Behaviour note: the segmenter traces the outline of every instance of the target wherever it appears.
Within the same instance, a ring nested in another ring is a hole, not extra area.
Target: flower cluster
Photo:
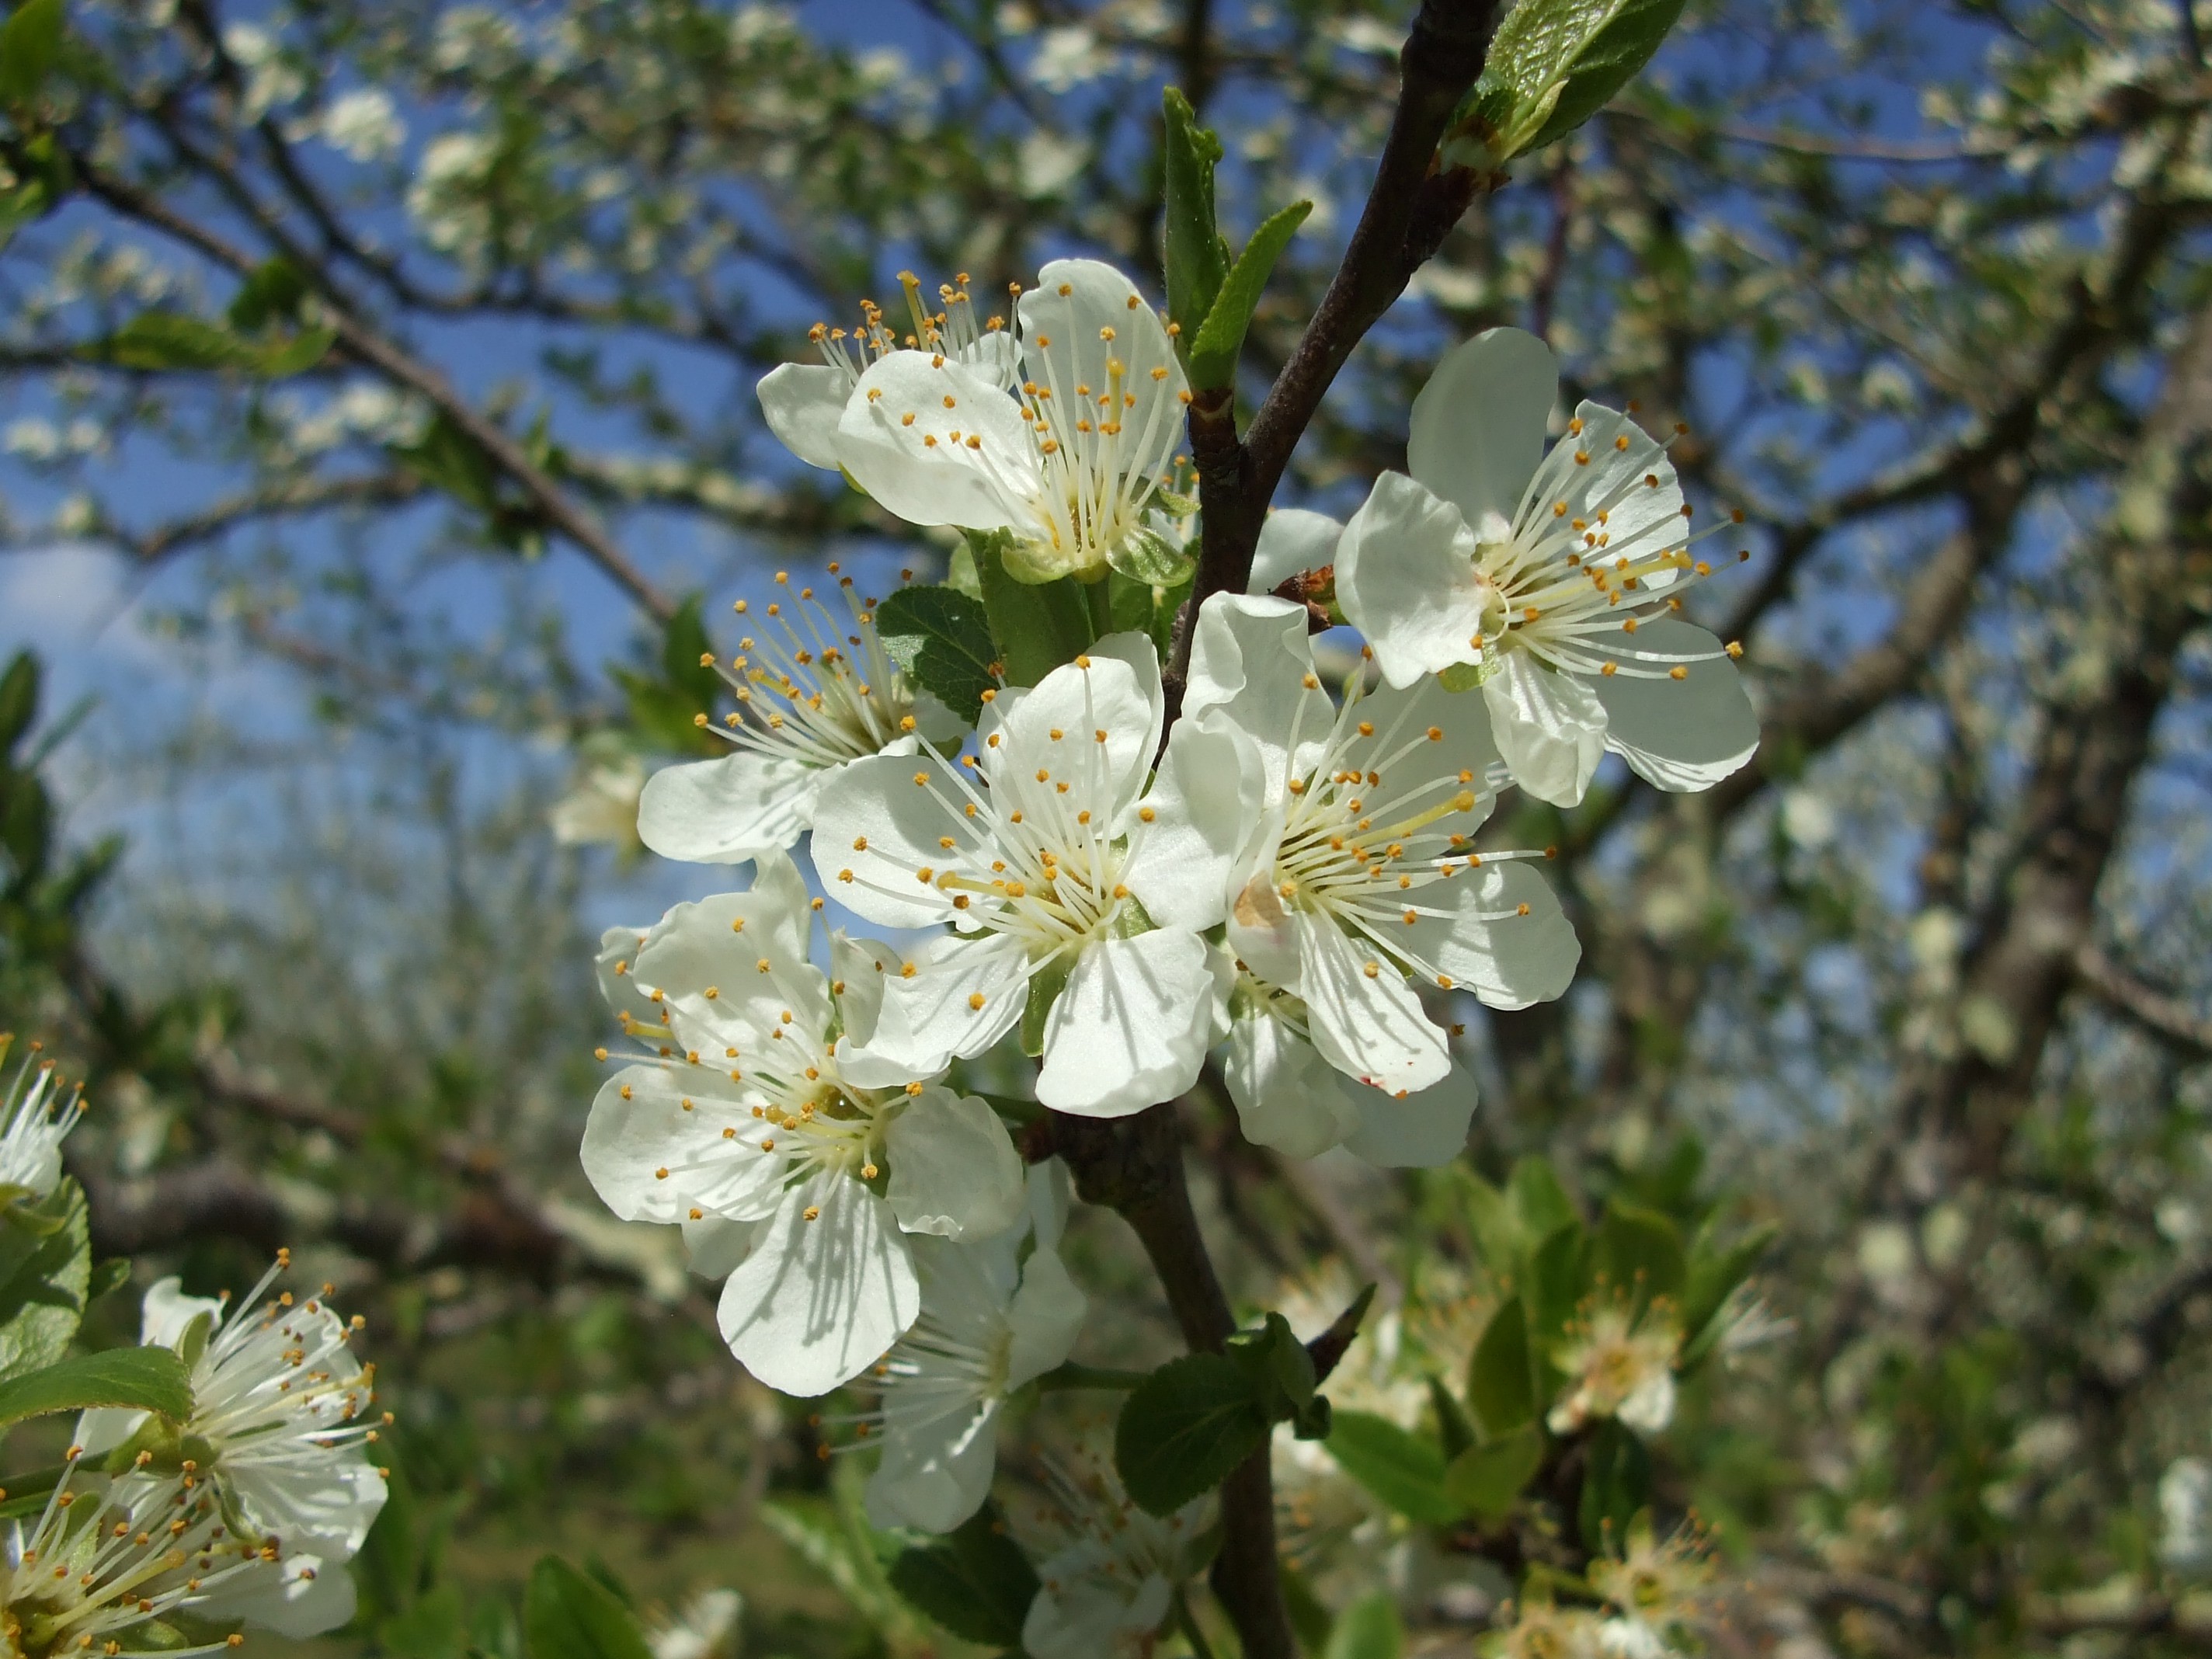
[[[374,1375],[349,1346],[362,1322],[341,1319],[321,1294],[300,1301],[289,1291],[268,1295],[285,1263],[283,1257],[241,1304],[185,1295],[174,1278],[155,1284],[143,1301],[142,1341],[175,1349],[189,1367],[193,1410],[181,1425],[117,1408],[85,1413],[59,1477],[35,1519],[11,1522],[0,1559],[0,1621],[14,1652],[190,1653],[240,1644],[240,1625],[301,1638],[337,1628],[353,1617],[356,1595],[344,1565],[359,1551],[386,1498],[385,1474],[366,1455],[389,1415],[372,1413]],[[173,1622],[228,1632],[198,1646]]]
[[[1453,1046],[1462,999],[1517,1009],[1565,992],[1580,949],[1535,848],[1516,848],[1486,830],[1503,791],[1577,801],[1607,746],[1663,788],[1700,788],[1742,763],[1757,732],[1728,650],[1674,615],[1698,564],[1665,453],[1620,415],[1585,404],[1548,458],[1541,453],[1557,370],[1530,337],[1496,331],[1449,356],[1413,410],[1413,476],[1386,475],[1348,526],[1297,510],[1268,520],[1249,592],[1215,593],[1196,612],[1175,719],[1153,625],[1109,626],[1125,588],[1155,600],[1191,540],[1193,505],[1174,489],[1188,390],[1171,329],[1118,270],[1075,259],[1048,264],[1006,318],[978,319],[964,276],[936,295],[905,276],[903,317],[865,304],[857,329],[815,329],[821,362],[780,368],[759,386],[768,423],[801,461],[839,471],[896,518],[972,532],[997,581],[1057,585],[1090,623],[1058,665],[955,684],[884,632],[875,599],[832,563],[833,597],[781,574],[720,672],[735,707],[698,715],[732,752],[661,771],[641,791],[639,834],[668,857],[754,866],[752,882],[604,936],[601,985],[635,1049],[601,1088],[583,1142],[591,1181],[618,1216],[682,1226],[696,1271],[723,1280],[720,1324],[735,1356],[770,1387],[810,1397],[854,1382],[874,1404],[820,1420],[883,1455],[866,1491],[875,1521],[942,1533],[973,1516],[988,1497],[1003,1408],[1072,1353],[1085,1306],[1059,1255],[1067,1176],[1036,1141],[1029,1174],[1009,1127],[1036,1112],[1120,1118],[1183,1095],[1212,1066],[1249,1139],[1298,1158],[1342,1148],[1377,1165],[1440,1165],[1464,1146],[1476,1091]],[[1121,1610],[1105,1622],[1148,1637],[1173,1577],[1078,1543],[1031,1618],[1034,1651],[1100,1640],[1086,1583]],[[1593,1330],[1573,1413],[1646,1419],[1664,1408],[1626,1378],[1646,1334]],[[1330,592],[1367,641],[1346,672],[1316,654],[1310,605],[1269,591],[1302,571],[1301,600]],[[965,1092],[962,1063],[1019,1050],[1035,1060],[1032,1105]],[[970,592],[932,598],[931,614],[986,616],[998,651],[1017,623]],[[884,940],[817,932],[828,901],[885,931]],[[1179,1561],[1183,1545],[1130,1524],[1114,1544]]]

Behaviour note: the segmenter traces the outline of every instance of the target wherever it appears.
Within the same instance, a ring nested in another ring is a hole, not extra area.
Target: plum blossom
[[[836,471],[842,465],[837,434],[840,420],[856,384],[872,365],[903,349],[947,359],[1001,394],[1012,387],[1018,366],[1017,344],[1000,315],[978,323],[966,273],[939,289],[939,308],[932,313],[922,305],[921,280],[910,270],[899,273],[908,316],[904,332],[872,301],[862,301],[860,324],[851,331],[817,322],[808,335],[824,361],[818,364],[784,364],[761,380],[756,391],[769,428],[795,456],[812,465]]]
[[[874,1524],[948,1533],[976,1512],[988,1495],[994,1470],[997,1417],[1013,1392],[1068,1358],[1088,1307],[1057,1252],[1069,1205],[1066,1168],[1052,1159],[1030,1170],[1030,1224],[975,1244],[917,1238],[915,1248],[921,1289],[921,1313],[915,1325],[874,1369],[879,1406],[862,1423],[862,1431],[882,1445],[882,1459],[866,1487],[866,1504]]]
[[[851,577],[832,563],[844,617],[802,585],[793,598],[787,572],[775,573],[779,591],[726,665],[716,665],[739,706],[717,726],[700,716],[703,728],[730,742],[736,752],[720,758],[666,767],[647,781],[638,801],[638,832],[644,843],[666,858],[703,863],[738,862],[790,847],[808,827],[815,798],[823,779],[850,761],[876,755],[914,753],[918,734],[947,738],[961,728],[957,718],[910,682],[885,651],[873,619],[877,600],[860,597]],[[734,611],[752,622],[751,602],[740,600]]]
[[[1203,1568],[1209,1547],[1206,1536],[1211,1496],[1194,1501],[1165,1518],[1152,1516],[1130,1501],[1104,1473],[1093,1473],[1079,1481],[1055,1470],[1065,1540],[1038,1564],[1040,1584],[1024,1620],[1021,1649],[1033,1659],[1139,1659],[1152,1651],[1153,1638],[1169,1616],[1175,1588]]]
[[[1149,835],[1131,857],[1125,879],[1158,921],[1196,930],[1222,926],[1242,979],[1226,1076],[1255,1138],[1300,1152],[1352,1135],[1378,1103],[1322,1092],[1316,1060],[1433,1120],[1434,1133],[1416,1129],[1407,1139],[1458,1150],[1472,1107],[1473,1085],[1453,1066],[1447,1030],[1429,1018],[1407,977],[1510,1009],[1559,995],[1571,979],[1579,947],[1547,885],[1519,854],[1478,854],[1472,837],[1490,811],[1501,769],[1481,703],[1447,693],[1432,678],[1370,693],[1355,679],[1339,708],[1316,674],[1303,606],[1272,598],[1220,594],[1207,600],[1198,622],[1182,713],[1144,810]],[[1307,1103],[1297,1124],[1287,1122],[1294,1100]]]
[[[1670,1423],[1677,1399],[1674,1370],[1683,1338],[1669,1304],[1660,1299],[1640,1310],[1615,1299],[1587,1308],[1567,1330],[1554,1353],[1554,1362],[1570,1380],[1547,1419],[1554,1434],[1571,1434],[1594,1419],[1613,1418],[1646,1435],[1660,1432]]]
[[[73,1090],[63,1099],[52,1060],[38,1059],[36,1043],[0,1095],[0,1203],[43,1200],[53,1192],[62,1176],[61,1145],[87,1109],[80,1091]],[[0,1036],[0,1060],[4,1060],[9,1039]]]
[[[1709,1613],[1704,1593],[1715,1575],[1705,1540],[1693,1529],[1686,1528],[1661,1540],[1646,1517],[1631,1524],[1622,1553],[1618,1559],[1602,1556],[1591,1562],[1587,1574],[1593,1589],[1607,1602],[1610,1612],[1599,1626],[1598,1639],[1605,1652],[1621,1659],[1656,1659],[1683,1649],[1670,1638],[1687,1630]]]
[[[1024,1201],[1021,1163],[1006,1131],[986,1103],[933,1085],[937,1069],[915,1071],[869,1053],[849,1033],[871,1024],[893,954],[885,945],[833,940],[834,981],[808,958],[813,903],[788,857],[761,857],[752,888],[677,906],[643,936],[611,930],[602,951],[603,975],[625,1029],[647,1052],[607,1079],[593,1104],[581,1149],[585,1170],[604,1201],[622,1218],[683,1224],[696,1271],[726,1279],[719,1308],[720,1329],[736,1358],[764,1383],[793,1395],[819,1395],[863,1372],[913,1324],[921,1307],[909,1232],[961,1239],[989,1237],[1017,1221]]]
[[[955,931],[927,942],[885,978],[873,1022],[856,1029],[871,1053],[927,1074],[990,1048],[1062,984],[1030,1028],[1042,1057],[1036,1097],[1055,1110],[1108,1118],[1134,1113],[1188,1089],[1222,1029],[1222,1000],[1210,952],[1194,924],[1153,925],[1122,873],[1139,856],[1152,810],[1138,804],[1162,730],[1164,702],[1156,652],[1143,635],[1110,635],[1029,690],[999,692],[983,710],[977,754],[955,766],[934,750],[855,762],[825,783],[816,805],[812,855],[824,885],[857,914],[890,927],[915,928],[948,922]]]
[[[912,524],[1007,532],[1002,556],[1011,574],[1038,583],[1065,575],[1096,581],[1129,544],[1158,533],[1147,520],[1165,506],[1158,492],[1172,480],[1189,392],[1166,326],[1118,270],[1092,260],[1048,263],[1018,305],[1022,374],[1018,398],[946,351],[903,349],[879,358],[860,375],[837,423],[834,458],[881,507]]]
[[[1511,777],[1533,795],[1563,806],[1578,803],[1607,749],[1662,790],[1701,791],[1743,766],[1757,747],[1759,726],[1731,660],[1741,650],[1676,617],[1681,590],[1711,570],[1691,552],[1687,508],[1666,453],[1622,413],[1584,401],[1547,457],[1542,444],[1558,383],[1557,362],[1541,340],[1516,329],[1492,329],[1448,353],[1413,405],[1407,475],[1384,473],[1334,549],[1334,591],[1345,616],[1366,636],[1386,681],[1401,689],[1441,672],[1480,688]]]

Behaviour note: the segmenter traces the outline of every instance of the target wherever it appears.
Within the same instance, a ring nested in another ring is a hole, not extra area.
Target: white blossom
[[[189,1297],[173,1276],[150,1286],[143,1304],[141,1341],[176,1349],[189,1365],[194,1409],[177,1431],[128,1409],[101,1409],[83,1414],[76,1440],[88,1453],[110,1452],[109,1466],[126,1487],[135,1482],[163,1489],[179,1470],[186,1491],[210,1488],[233,1537],[205,1547],[218,1559],[240,1545],[275,1571],[238,1575],[193,1587],[193,1611],[207,1618],[242,1620],[297,1638],[343,1626],[354,1614],[355,1590],[343,1564],[357,1553],[387,1496],[384,1473],[364,1455],[386,1419],[371,1413],[374,1372],[355,1357],[349,1342],[362,1322],[338,1316],[321,1294],[298,1302],[289,1291],[267,1296],[289,1259],[280,1253],[279,1261],[234,1308],[227,1297]]]
[[[73,1090],[63,1098],[52,1060],[36,1058],[35,1052],[21,1062],[0,1097],[0,1205],[25,1200],[40,1200],[52,1194],[62,1176],[61,1145],[86,1109],[80,1091]],[[5,1059],[7,1039],[0,1038],[0,1059]]]
[[[1480,683],[1501,751],[1515,781],[1536,797],[1565,806],[1580,801],[1606,749],[1662,790],[1704,790],[1742,766],[1756,749],[1759,726],[1730,659],[1736,649],[1675,617],[1680,589],[1711,570],[1689,550],[1687,510],[1666,453],[1622,413],[1585,401],[1548,457],[1542,443],[1559,379],[1556,361],[1542,342],[1520,330],[1492,329],[1447,354],[1412,409],[1408,475],[1386,472],[1345,531],[1334,555],[1335,592],[1346,617],[1366,635],[1386,680],[1400,688],[1448,670]]]
[[[647,779],[643,763],[634,752],[602,747],[599,751],[586,754],[574,783],[549,811],[548,820],[556,841],[565,846],[601,844],[633,851],[638,844],[639,802]]]
[[[1566,1331],[1553,1358],[1569,1382],[1547,1419],[1554,1434],[1571,1434],[1593,1420],[1613,1417],[1641,1433],[1657,1434],[1671,1422],[1677,1397],[1674,1370],[1683,1338],[1668,1305],[1658,1301],[1640,1310],[1615,1299],[1585,1309]]]
[[[875,624],[876,599],[862,598],[834,562],[828,570],[838,584],[838,610],[804,586],[792,597],[787,573],[775,573],[780,592],[755,623],[750,601],[738,601],[735,611],[762,630],[744,637],[723,673],[740,708],[709,729],[737,751],[722,758],[667,767],[647,782],[639,799],[637,828],[644,843],[666,858],[707,863],[741,861],[790,847],[809,826],[818,789],[839,768],[864,757],[914,754],[920,737],[946,738],[961,729],[957,718],[908,680],[886,653]]]
[[[319,121],[321,137],[355,161],[372,161],[394,153],[404,141],[407,129],[389,94],[380,88],[352,88],[331,100]]]
[[[988,1496],[995,1467],[996,1419],[1013,1392],[1068,1358],[1088,1307],[1057,1252],[1069,1205],[1066,1169],[1054,1159],[1030,1170],[1030,1225],[973,1245],[924,1238],[915,1243],[922,1297],[921,1318],[874,1369],[880,1401],[861,1431],[882,1446],[882,1458],[865,1492],[869,1517],[878,1526],[908,1526],[939,1534],[952,1530],[975,1513]]]
[[[581,1150],[586,1173],[607,1206],[624,1219],[684,1224],[696,1271],[726,1279],[719,1308],[720,1328],[734,1355],[762,1382],[791,1395],[818,1395],[860,1374],[915,1322],[921,1304],[908,1232],[963,1238],[990,1237],[1019,1218],[1024,1193],[1020,1161],[1006,1129],[985,1102],[930,1085],[935,1071],[914,1071],[866,1054],[849,1034],[870,1024],[891,953],[884,945],[834,940],[835,981],[809,959],[812,908],[796,868],[779,853],[761,857],[753,888],[675,907],[623,957],[611,931],[601,954],[618,1018],[648,1053],[608,1079],[594,1102]]]
[[[1149,810],[1138,805],[1158,745],[1164,710],[1156,652],[1143,635],[1111,635],[1030,690],[1000,692],[984,709],[977,754],[954,766],[935,751],[855,762],[825,783],[817,803],[811,855],[825,885],[858,914],[895,928],[950,923],[956,931],[917,948],[884,982],[879,1010],[861,1035],[871,1051],[927,1073],[993,1046],[1023,1018],[1035,979],[1065,981],[1042,1024],[1037,1097],[1054,1109],[1095,1116],[1123,1116],[1180,1094],[1195,1081],[1206,1049],[1223,1032],[1221,996],[1207,947],[1192,926],[1154,926],[1121,877],[1143,845]]]
[[[1590,1585],[1612,1610],[1599,1626],[1598,1639],[1605,1652],[1622,1659],[1656,1659],[1680,1650],[1671,1639],[1692,1626],[1706,1612],[1704,1593],[1714,1573],[1701,1535],[1687,1528],[1660,1540],[1647,1517],[1632,1523],[1620,1557],[1597,1557],[1587,1569]]]
[[[1018,367],[1017,345],[1001,315],[978,320],[966,274],[939,287],[939,308],[931,311],[922,303],[921,279],[909,270],[899,274],[907,315],[902,321],[864,299],[860,325],[851,331],[818,321],[808,335],[824,361],[820,364],[783,364],[762,379],[756,391],[769,427],[793,454],[811,465],[835,471],[842,465],[837,434],[840,420],[857,385],[873,365],[905,349],[944,357],[1002,394],[1012,386]]]
[[[944,351],[896,350],[863,373],[842,410],[830,453],[866,492],[887,510],[913,524],[1007,532],[1004,558],[1011,574],[1036,582],[1066,575],[1095,581],[1124,544],[1150,535],[1159,489],[1171,482],[1189,392],[1165,325],[1120,271],[1093,260],[1051,262],[1018,304],[1023,377],[1018,399]]]
[[[1198,622],[1182,713],[1146,807],[1151,834],[1131,860],[1126,879],[1158,921],[1200,930],[1220,925],[1248,986],[1244,1012],[1267,1020],[1232,1037],[1231,1084],[1249,1115],[1285,1109],[1260,1097],[1310,1066],[1292,1041],[1303,1038],[1336,1071],[1395,1097],[1427,1091],[1453,1073],[1448,1031],[1430,1018],[1407,977],[1510,1009],[1559,995],[1570,981],[1579,949],[1553,895],[1521,854],[1478,854],[1472,839],[1493,803],[1499,761],[1481,702],[1446,693],[1432,677],[1369,694],[1355,678],[1339,708],[1322,688],[1301,605],[1271,598],[1220,594],[1206,601]],[[1464,1079],[1431,1108],[1472,1097]]]
[[[1211,1498],[1201,1498],[1164,1518],[1153,1516],[1133,1504],[1101,1473],[1079,1483],[1054,1471],[1066,1540],[1049,1552],[1038,1565],[1040,1584],[1024,1620],[1021,1648],[1032,1659],[1137,1659],[1152,1652],[1154,1637],[1168,1618],[1175,1588],[1204,1566]]]
[[[655,1659],[733,1659],[734,1642],[743,1613],[744,1599],[736,1589],[720,1587],[705,1590],[690,1599],[675,1617],[647,1630],[647,1642]]]

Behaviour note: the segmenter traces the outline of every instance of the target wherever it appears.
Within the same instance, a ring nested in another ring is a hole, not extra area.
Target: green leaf
[[[1547,1161],[1530,1155],[1517,1161],[1510,1177],[1509,1194],[1514,1214],[1524,1239],[1533,1245],[1544,1240],[1571,1222],[1579,1222],[1582,1215]]]
[[[1638,1436],[1613,1419],[1607,1419],[1596,1430],[1587,1448],[1584,1475],[1578,1507],[1578,1526],[1585,1547],[1595,1553],[1617,1547],[1636,1515],[1649,1504],[1652,1470],[1649,1454]]]
[[[1115,1461],[1128,1496],[1152,1514],[1165,1516],[1214,1486],[1267,1443],[1271,1425],[1244,1367],[1224,1355],[1195,1352],[1169,1362],[1155,1370],[1127,1397],[1116,1424]]]
[[[103,344],[103,356],[121,367],[155,371],[199,371],[238,370],[264,378],[281,378],[299,373],[319,362],[336,340],[335,331],[327,328],[307,329],[295,335],[265,342],[247,340],[221,326],[174,312],[149,311],[130,319]]]
[[[1544,1239],[1531,1256],[1522,1291],[1532,1348],[1545,1350],[1572,1319],[1585,1289],[1589,1235],[1578,1223],[1569,1223]]]
[[[1534,1395],[1526,1312],[1518,1296],[1503,1304],[1487,1323],[1469,1363],[1468,1398],[1486,1434],[1498,1437],[1534,1418],[1537,1402]]]
[[[1544,1431],[1531,1421],[1503,1437],[1460,1453],[1447,1468],[1444,1477],[1445,1490],[1467,1510],[1486,1520],[1500,1519],[1511,1510],[1522,1489],[1542,1464],[1547,1443]]]
[[[1524,1243],[1516,1210],[1503,1191],[1462,1166],[1454,1166],[1453,1174],[1464,1196],[1468,1224],[1477,1247],[1493,1279],[1510,1279],[1518,1273]]]
[[[40,678],[40,664],[28,650],[20,650],[10,660],[4,674],[0,674],[0,755],[10,754],[30,728],[37,712]]]
[[[1592,1243],[1590,1270],[1593,1279],[1618,1291],[1633,1290],[1636,1306],[1642,1307],[1656,1297],[1679,1297],[1685,1283],[1686,1269],[1679,1229],[1670,1218],[1656,1212],[1617,1200],[1610,1200]]]
[[[1228,1356],[1243,1370],[1253,1395],[1271,1423],[1293,1419],[1315,1398],[1316,1372],[1311,1356],[1280,1313],[1269,1312],[1261,1329],[1240,1332],[1228,1340]]]
[[[1119,539],[1109,550],[1108,558],[1111,570],[1132,580],[1156,587],[1176,587],[1189,582],[1196,569],[1195,556],[1156,531],[1140,528]]]
[[[902,668],[952,710],[972,723],[981,714],[983,694],[996,688],[999,655],[985,605],[948,586],[908,586],[894,592],[876,608],[876,625],[885,648]]]
[[[1337,1618],[1322,1659],[1399,1659],[1403,1646],[1403,1633],[1393,1595],[1387,1590],[1376,1590],[1352,1603]]]
[[[1444,1488],[1445,1460],[1439,1448],[1380,1416],[1357,1412],[1337,1413],[1333,1430],[1325,1444],[1340,1466],[1392,1510],[1425,1524],[1445,1525],[1459,1518],[1462,1509]]]
[[[541,1557],[530,1575],[525,1596],[524,1629],[532,1659],[652,1659],[652,1653],[634,1616],[611,1591],[556,1556]]]
[[[1213,172],[1224,152],[1216,133],[1197,125],[1194,110],[1180,89],[1170,86],[1163,94],[1164,191],[1164,258],[1170,317],[1179,328],[1178,345],[1187,358],[1190,343],[1213,307],[1229,268],[1225,250],[1217,228]]]
[[[32,103],[39,94],[58,56],[64,35],[64,13],[62,0],[25,0],[0,28],[0,100],[16,107]]]
[[[0,1379],[12,1379],[61,1360],[77,1331],[88,1296],[92,1261],[82,1192],[74,1180],[64,1178],[48,1198],[35,1206],[13,1206],[0,1229]]]
[[[1478,1433],[1466,1410],[1441,1378],[1432,1373],[1426,1379],[1433,1413],[1436,1418],[1442,1449],[1449,1462],[1475,1443]]]
[[[1690,1261],[1681,1300],[1681,1328],[1687,1343],[1697,1344],[1737,1285],[1743,1281],[1772,1243],[1780,1229],[1771,1223],[1759,1226],[1732,1244],[1718,1249],[1710,1249],[1702,1239]]]
[[[463,1659],[469,1647],[465,1611],[459,1586],[449,1583],[441,1584],[424,1593],[406,1612],[383,1620],[376,1627],[377,1644],[385,1650],[412,1659]]]
[[[1543,148],[1581,125],[1606,104],[1649,61],[1684,9],[1684,0],[1521,0],[1498,27],[1476,94],[1482,107],[1504,131],[1500,159]],[[1494,113],[1498,89],[1511,94],[1513,113],[1499,121]]]
[[[256,348],[251,360],[245,365],[252,373],[266,379],[282,379],[302,373],[319,363],[337,341],[337,330],[326,326],[304,329],[290,337]]]
[[[1218,293],[1188,351],[1188,374],[1194,390],[1206,390],[1231,386],[1244,337],[1275,264],[1313,208],[1311,201],[1298,201],[1273,215],[1257,228],[1223,282]]]
[[[1021,580],[1007,571],[1003,553],[1007,538],[1002,532],[970,532],[969,539],[994,638],[1003,646],[1006,683],[1018,686],[1033,686],[1054,668],[1071,660],[1093,641],[1089,606],[1080,586],[1069,577],[1039,585]]]
[[[226,313],[233,326],[243,331],[252,332],[275,320],[293,320],[309,291],[305,277],[293,262],[280,257],[266,261],[245,276]]]
[[[0,1383],[0,1427],[32,1417],[106,1407],[122,1407],[153,1413],[173,1422],[181,1422],[192,1413],[193,1398],[189,1372],[177,1354],[165,1346],[148,1346],[76,1356]]]
[[[1027,1558],[1008,1534],[997,1505],[988,1503],[955,1531],[929,1544],[905,1548],[890,1565],[888,1576],[892,1586],[908,1603],[957,1637],[1004,1648],[1018,1648],[1025,1614],[1039,1585],[1037,1577]]]

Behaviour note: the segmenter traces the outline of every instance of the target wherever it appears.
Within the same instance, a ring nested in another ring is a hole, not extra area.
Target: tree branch
[[[2091,942],[2077,951],[2074,964],[2082,984],[2117,1011],[2153,1035],[2185,1050],[2193,1059],[2212,1058],[2212,1019],[2198,1014],[2180,999],[2162,993],[2131,975]]]

